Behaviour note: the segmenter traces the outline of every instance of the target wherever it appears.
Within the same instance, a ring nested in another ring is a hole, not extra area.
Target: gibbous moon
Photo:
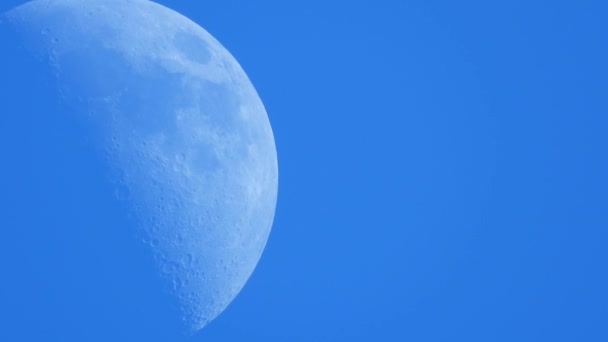
[[[276,205],[278,180],[277,155],[272,131],[264,106],[250,81],[238,63],[223,46],[201,27],[178,13],[147,0],[36,0],[16,8],[1,17],[3,22],[15,32],[32,54],[46,63],[54,75],[59,99],[82,124],[91,140],[107,162],[116,188],[116,200],[125,205],[132,214],[135,228],[154,256],[158,269],[179,306],[188,329],[194,333],[219,315],[238,294],[256,267],[270,233]]]

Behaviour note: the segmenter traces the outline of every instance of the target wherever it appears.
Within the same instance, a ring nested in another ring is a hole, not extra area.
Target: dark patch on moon
[[[208,45],[203,39],[196,35],[188,32],[181,31],[176,33],[174,37],[174,45],[177,50],[185,57],[190,60],[196,63],[204,65],[208,63],[211,59],[211,55],[208,49]]]

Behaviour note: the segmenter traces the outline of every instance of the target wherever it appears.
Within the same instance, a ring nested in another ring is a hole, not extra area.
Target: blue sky
[[[259,266],[247,285],[228,309],[191,341],[608,341],[608,285],[608,229],[608,136],[608,23],[608,6],[601,1],[305,1],[162,1],[158,2],[180,12],[210,31],[238,59],[263,99],[274,130],[279,159],[279,198],[273,231]],[[0,11],[24,2],[14,0],[0,4]],[[15,279],[12,268],[2,276]]]

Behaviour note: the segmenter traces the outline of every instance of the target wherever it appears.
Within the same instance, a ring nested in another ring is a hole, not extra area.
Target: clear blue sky
[[[191,341],[363,342],[380,341],[461,341],[465,342],[564,341],[608,342],[608,20],[608,5],[603,1],[320,1],[184,1],[166,0],[158,2],[191,18],[220,40],[240,62],[259,92],[273,125],[279,158],[279,197],[274,227],[265,252],[252,278],[230,307]],[[1,11],[25,1],[2,1]],[[15,278],[2,271],[2,282]]]

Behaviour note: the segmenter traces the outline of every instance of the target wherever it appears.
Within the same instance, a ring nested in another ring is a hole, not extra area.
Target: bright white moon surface
[[[35,0],[2,15],[2,21],[18,34],[31,53],[47,63],[55,78],[58,97],[90,131],[90,139],[107,161],[117,190],[117,199],[132,211],[137,232],[153,254],[159,273],[166,281],[181,310],[186,327],[191,333],[199,330],[225,310],[245,284],[257,265],[270,233],[277,199],[278,171],[275,143],[267,114],[255,89],[235,58],[204,29],[180,14],[148,0]]]

